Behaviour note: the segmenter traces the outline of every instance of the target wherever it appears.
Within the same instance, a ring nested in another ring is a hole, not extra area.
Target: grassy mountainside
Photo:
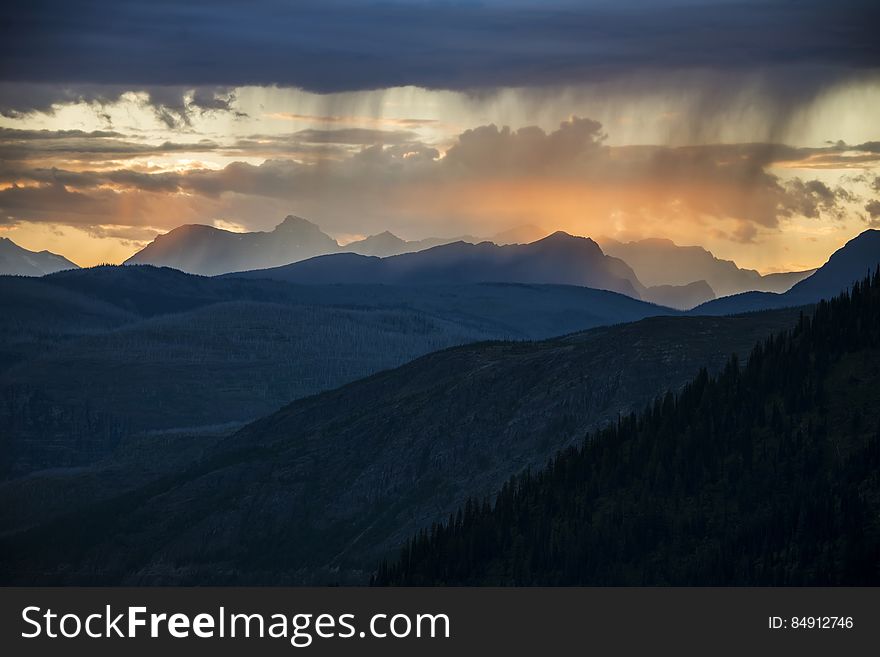
[[[492,502],[472,498],[447,521],[409,541],[397,563],[381,566],[376,583],[431,585],[878,585],[880,578],[880,268],[872,279],[829,303],[823,302],[794,329],[757,344],[744,369],[734,357],[715,378],[703,371],[677,395],[668,394],[640,413],[628,415],[604,430],[590,434],[583,445],[561,451],[545,469],[512,478]]]
[[[294,403],[228,437],[163,439],[121,446],[113,458],[87,469],[36,473],[2,485],[0,495],[13,502],[3,516],[1,581],[36,583],[292,583],[365,582],[379,557],[395,551],[410,534],[445,517],[469,496],[489,494],[516,472],[545,463],[556,451],[580,440],[584,434],[640,407],[665,388],[678,389],[704,365],[715,371],[732,351],[744,355],[755,341],[796,321],[798,312],[786,311],[716,319],[665,317],[598,329],[537,343],[511,342],[478,343],[431,354],[406,365]]]

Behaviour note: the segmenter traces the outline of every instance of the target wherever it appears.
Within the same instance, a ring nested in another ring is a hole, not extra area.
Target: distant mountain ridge
[[[409,242],[386,230],[342,245],[312,222],[290,214],[273,231],[236,233],[204,225],[184,225],[160,236],[123,264],[148,264],[171,267],[188,273],[213,275],[274,269],[324,256],[347,254],[380,258],[400,256],[458,243],[476,245],[486,242],[501,246],[534,244],[548,239],[547,231],[534,225],[523,225],[501,232],[488,239],[465,235],[454,238],[426,238]],[[632,289],[618,285],[609,287],[605,281],[599,289],[608,289],[660,305],[686,310],[721,296],[752,290],[783,292],[813,271],[765,275],[738,267],[731,261],[720,260],[702,247],[681,247],[668,240],[653,238],[627,244],[606,238],[594,243],[606,255],[627,263],[617,275],[630,281]],[[333,265],[344,269],[331,277],[334,283],[352,282],[349,277],[355,269],[374,283],[379,271],[393,268],[348,257],[332,260]],[[589,285],[576,276],[572,277],[570,271],[551,275],[548,270],[537,281],[529,276],[522,280],[510,272],[501,278],[513,282],[533,282]],[[331,280],[324,268],[329,264],[314,262],[304,267],[325,283]],[[468,249],[459,245],[462,254]]]
[[[269,262],[275,266],[325,253],[337,252],[340,248],[337,242],[309,221],[292,215],[285,218],[274,230],[267,232],[236,233],[204,225],[195,224],[182,226],[158,237],[143,249],[126,260],[124,264],[148,264],[171,267],[189,273],[207,275],[216,275]]]
[[[831,281],[823,294],[807,293],[821,278],[785,297],[786,292],[812,277],[816,270],[762,275],[753,270],[739,268],[734,262],[717,258],[700,246],[679,246],[670,240],[654,238],[625,243],[604,237],[597,241],[559,231],[536,241],[521,243],[545,231],[535,226],[522,226],[498,234],[489,241],[466,235],[456,239],[435,238],[407,241],[387,231],[342,245],[308,220],[290,215],[270,232],[235,233],[203,225],[184,225],[159,237],[124,264],[151,264],[203,275],[232,275],[242,278],[267,278],[305,284],[361,284],[410,285],[497,282],[577,285],[616,292],[675,310],[693,310],[698,314],[739,312],[807,303],[838,293],[859,277]]]
[[[51,273],[68,269],[77,269],[78,265],[60,255],[45,250],[38,252],[28,250],[16,244],[10,239],[0,237],[0,275],[42,276]]]
[[[238,233],[202,224],[183,225],[155,238],[151,243],[125,261],[124,264],[147,264],[170,267],[192,274],[215,275],[238,271],[276,267],[326,254],[353,253],[370,256],[384,257],[420,251],[429,248],[458,241],[477,243],[485,240],[470,235],[448,238],[431,237],[420,240],[407,241],[387,231],[341,245],[312,222],[300,217],[289,215],[271,231]],[[496,235],[490,240],[499,243],[507,243],[547,233],[534,226],[522,226]]]
[[[651,302],[663,306],[681,310],[688,310],[716,298],[714,291],[704,279],[683,285],[662,285],[649,287],[642,297]]]
[[[340,252],[379,257],[385,257],[420,251],[429,248],[458,241],[462,241],[474,243],[481,240],[472,236],[463,236],[456,238],[428,238],[412,241],[405,240],[388,231],[384,231],[378,234],[369,236],[362,239],[347,243],[339,248]]]
[[[276,281],[190,275],[170,268],[132,265],[96,267],[62,272],[38,278],[0,276],[0,481],[6,469],[20,473],[43,467],[79,465],[106,453],[125,431],[163,431],[244,422],[272,412],[284,404],[399,365],[427,353],[460,344],[499,339],[534,340],[675,312],[621,294],[575,286],[496,284],[413,286],[363,285],[333,286],[297,285]]]
[[[755,291],[742,293],[708,302],[693,309],[691,313],[702,315],[723,315],[810,304],[833,297],[850,288],[855,282],[860,280],[880,266],[880,230],[869,229],[852,239],[831,255],[828,261],[813,274],[798,283],[785,293],[779,294]]]
[[[606,253],[622,259],[629,264],[643,283],[648,286],[661,286],[668,285],[679,286],[702,280],[706,282],[718,297],[722,297],[747,291],[759,291],[779,293],[785,292],[798,282],[811,275],[815,270],[762,275],[755,271],[738,267],[735,262],[717,258],[709,251],[699,246],[680,246],[668,239],[652,238],[625,243],[609,238],[601,238],[597,240]]]
[[[490,242],[475,244],[457,242],[416,252],[381,258],[348,254],[326,255],[276,268],[230,274],[239,278],[266,278],[302,284],[400,284],[417,285],[498,282],[575,285],[620,293],[638,299],[642,299],[646,289],[625,262],[604,254],[599,246],[589,238],[575,237],[561,231],[530,244],[499,246]]]

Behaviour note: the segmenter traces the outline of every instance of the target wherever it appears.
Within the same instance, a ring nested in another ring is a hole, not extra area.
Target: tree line
[[[811,314],[801,314],[798,324],[757,344],[744,365],[734,355],[715,377],[703,370],[678,394],[667,393],[640,413],[621,417],[613,425],[587,436],[582,445],[560,452],[541,470],[513,476],[492,499],[470,499],[446,521],[425,529],[406,543],[397,559],[381,563],[371,583],[379,585],[880,585],[880,276],[880,268],[846,293],[817,305]]]

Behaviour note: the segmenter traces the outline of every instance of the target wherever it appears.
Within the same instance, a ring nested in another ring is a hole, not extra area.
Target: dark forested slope
[[[724,318],[659,317],[540,342],[498,342],[473,344],[430,354],[409,364],[291,404],[228,438],[208,441],[182,437],[121,445],[111,460],[88,469],[38,472],[0,485],[0,497],[8,502],[0,517],[0,581],[38,583],[316,583],[365,581],[379,559],[395,551],[414,532],[444,518],[468,497],[488,495],[523,468],[540,466],[559,449],[580,441],[585,433],[641,407],[664,389],[678,389],[704,365],[715,371],[732,351],[745,356],[756,341],[797,321],[798,311],[787,310]],[[123,553],[113,547],[122,543],[132,546]]]
[[[618,294],[573,286],[498,284],[419,287],[405,286],[299,286],[278,281],[207,278],[165,268],[134,266],[109,266],[62,272],[40,278],[0,277],[0,436],[7,448],[0,456],[0,477],[44,467],[85,464],[104,454],[126,433],[212,426],[233,422],[243,423],[272,412],[288,402],[399,365],[426,353],[454,345],[488,339],[536,339],[673,311]]]
[[[679,395],[668,394],[640,413],[624,416],[605,430],[590,434],[583,445],[560,452],[544,469],[513,478],[501,490],[493,503],[472,498],[446,522],[410,540],[398,562],[380,567],[378,584],[660,585],[878,585],[880,578],[880,269],[872,278],[829,302],[821,302],[812,317],[803,317],[796,328],[757,344],[744,368],[734,357],[717,377],[702,371]]]

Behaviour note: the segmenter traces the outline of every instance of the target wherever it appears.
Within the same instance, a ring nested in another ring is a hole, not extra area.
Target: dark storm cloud
[[[398,144],[416,141],[418,137],[417,133],[410,131],[395,131],[361,128],[347,128],[343,129],[311,129],[301,130],[291,135],[294,140],[306,143],[318,143],[361,145],[384,144]]]
[[[238,116],[246,116],[234,110],[232,106],[235,99],[235,94],[231,89],[220,87],[198,87],[191,89],[179,86],[162,86],[144,88],[149,97],[147,103],[153,110],[158,119],[164,123],[170,129],[190,126],[194,114],[203,114],[213,112],[231,112]]]
[[[10,118],[22,118],[30,112],[37,111],[51,113],[57,105],[72,103],[85,103],[93,106],[100,115],[103,108],[120,100],[123,95],[135,92],[145,94],[143,105],[151,109],[159,120],[169,128],[180,128],[190,126],[194,115],[215,112],[229,112],[238,117],[247,116],[233,108],[235,93],[226,87],[202,87],[171,85],[116,85],[60,82],[54,83],[10,82],[0,78],[0,115]],[[110,124],[109,116],[104,112],[104,118]]]
[[[482,169],[509,172],[531,172],[563,171],[576,172],[579,164],[592,161],[605,136],[600,123],[591,119],[575,117],[559,125],[559,129],[548,134],[536,126],[525,127],[514,131],[507,127],[499,128],[493,124],[465,131],[447,153],[445,166],[470,171]]]
[[[45,140],[102,138],[125,137],[121,132],[99,130],[91,131],[85,131],[77,129],[59,130],[54,130],[42,129],[38,130],[30,129],[17,129],[0,127],[0,142],[15,141],[26,141]]]
[[[785,185],[786,192],[784,208],[788,215],[797,214],[810,218],[818,218],[824,213],[839,217],[844,210],[839,201],[853,201],[857,198],[850,192],[842,188],[833,189],[819,180],[804,181],[800,179],[794,179]]]
[[[68,159],[93,162],[126,159],[179,152],[194,153],[217,152],[221,154],[276,157],[280,154],[312,162],[321,158],[338,159],[351,155],[353,150],[370,145],[383,145],[396,148],[407,153],[414,153],[424,148],[416,133],[404,130],[352,129],[323,130],[311,129],[275,135],[254,135],[222,145],[207,139],[186,143],[168,141],[156,144],[145,143],[121,132],[104,130],[89,131],[75,130],[41,130],[0,128],[0,161],[10,162],[19,161],[53,161],[51,168],[58,169],[54,162],[62,163]],[[439,155],[434,149],[429,149],[435,158]]]
[[[880,11],[876,2],[863,0],[747,2],[710,0],[619,1],[614,3],[524,2],[357,2],[353,0],[253,1],[87,0],[62,3],[34,0],[3,4],[0,46],[0,80],[31,83],[122,85],[128,88],[175,85],[227,87],[246,84],[282,84],[320,92],[371,89],[410,84],[431,88],[464,89],[575,83],[604,80],[639,69],[705,69],[750,70],[793,65],[811,67],[808,75],[779,77],[786,94],[837,78],[841,69],[875,69],[880,61],[880,41],[875,37]],[[198,94],[191,103],[203,109],[224,109],[223,95]],[[168,121],[185,121],[186,109],[164,98]],[[27,103],[5,98],[5,112],[28,110]]]
[[[56,131],[40,130],[0,129],[0,161],[14,161],[51,158],[86,160],[126,159],[154,154],[164,154],[178,152],[206,152],[218,150],[218,144],[205,138],[194,143],[165,142],[158,144],[150,144],[132,141],[122,134],[114,131],[100,131],[62,130]]]
[[[81,189],[93,188],[104,185],[113,185],[150,192],[162,192],[173,193],[179,191],[179,178],[177,174],[164,172],[158,173],[150,173],[121,169],[109,171],[70,171],[56,168],[48,169],[36,168],[23,173],[17,179],[55,186],[59,185]],[[5,172],[0,167],[0,176]]]
[[[5,70],[6,61],[0,60],[0,114],[10,118],[20,118],[25,114],[32,111],[52,111],[54,105],[60,104],[84,102],[100,107],[116,102],[129,89],[123,86],[83,83],[74,85],[60,84],[46,84],[27,82],[8,82]]]

